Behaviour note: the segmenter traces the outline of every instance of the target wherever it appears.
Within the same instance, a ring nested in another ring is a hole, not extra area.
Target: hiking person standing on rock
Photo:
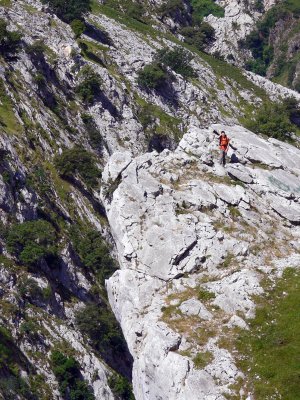
[[[220,156],[220,164],[224,166],[225,166],[226,162],[226,156],[229,146],[230,139],[228,137],[223,130],[222,132],[221,130],[221,134],[219,137]]]

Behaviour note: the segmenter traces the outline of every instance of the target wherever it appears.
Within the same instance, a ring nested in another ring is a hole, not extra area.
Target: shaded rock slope
[[[286,267],[299,265],[299,151],[296,146],[258,136],[241,126],[255,117],[257,110],[291,96],[299,101],[299,94],[256,75],[247,73],[180,41],[170,30],[169,22],[155,17],[149,25],[97,0],[93,1],[91,12],[85,16],[86,31],[76,38],[70,26],[51,13],[47,4],[31,0],[0,0],[1,35],[19,31],[20,39],[14,52],[4,52],[5,41],[0,43],[0,326],[0,397],[6,400],[115,399],[133,399],[131,382],[136,399],[221,399],[235,394],[232,386],[243,376],[232,351],[219,345],[223,324],[229,332],[236,327],[247,328],[247,319],[255,314],[254,296],[263,294],[261,282],[265,275],[276,276]],[[139,71],[157,59],[157,50],[174,48],[183,45],[193,72],[188,79],[168,66],[163,66],[167,79],[161,87],[146,89],[138,84]],[[231,164],[224,170],[218,166],[217,137],[212,132],[223,128],[228,131],[235,149]],[[207,360],[198,364],[194,358],[203,353]],[[199,329],[212,331],[211,335],[201,336]],[[148,2],[146,6],[157,7],[159,2]]]

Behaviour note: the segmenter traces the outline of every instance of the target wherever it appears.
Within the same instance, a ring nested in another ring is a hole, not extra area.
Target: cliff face
[[[231,388],[243,375],[233,351],[219,345],[224,323],[229,332],[236,327],[247,328],[247,318],[254,315],[255,303],[252,296],[264,293],[261,281],[268,272],[275,277],[286,267],[299,264],[299,174],[300,156],[295,135],[293,145],[259,137],[240,126],[251,119],[262,106],[298,94],[201,52],[170,33],[170,19],[163,20],[154,14],[152,23],[145,23],[135,13],[127,15],[118,3],[93,1],[91,12],[86,15],[84,32],[76,35],[69,25],[50,12],[49,5],[31,0],[2,0],[0,6],[1,29],[0,54],[0,131],[1,149],[0,172],[0,308],[1,312],[0,343],[4,352],[0,362],[0,392],[3,399],[132,399],[131,380],[136,399],[221,399],[245,388]],[[232,139],[235,154],[229,154],[235,162],[225,170],[218,166],[218,144],[212,129],[225,129]],[[166,62],[157,62],[158,49],[178,50],[179,45],[184,46],[185,71],[192,71],[189,77]],[[160,87],[146,89],[139,80],[141,70],[154,63],[165,79]],[[145,2],[145,15],[162,4]],[[8,51],[7,38],[18,43],[12,53]],[[225,18],[233,7],[224,2]],[[20,39],[7,32],[20,32]],[[272,246],[266,244],[272,231]],[[215,51],[221,42],[218,35]],[[203,335],[205,329],[214,333]]]
[[[247,391],[247,376],[237,368],[238,354],[223,344],[224,336],[234,337],[236,327],[247,329],[247,319],[253,317],[255,310],[254,296],[261,296],[265,292],[261,284],[266,278],[274,279],[287,267],[297,266],[299,262],[299,224],[300,220],[299,185],[300,151],[274,140],[265,141],[239,126],[214,125],[205,130],[193,126],[184,136],[175,152],[165,151],[158,155],[152,152],[132,159],[129,154],[115,153],[106,167],[103,177],[104,181],[119,181],[111,200],[104,199],[108,217],[116,244],[121,270],[116,272],[107,282],[109,297],[115,314],[120,322],[131,353],[134,357],[133,376],[134,391],[137,399],[224,399],[242,393],[246,397],[252,394]],[[227,155],[238,162],[227,166],[226,173],[217,163],[215,129],[224,129],[230,135],[233,148]],[[199,367],[197,360],[200,354],[204,357],[204,363]],[[231,389],[241,377],[243,383]]]

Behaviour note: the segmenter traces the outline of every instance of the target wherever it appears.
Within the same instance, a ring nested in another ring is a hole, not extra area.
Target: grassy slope
[[[300,272],[288,268],[273,289],[271,285],[263,298],[258,299],[258,306],[256,317],[249,322],[250,330],[241,332],[237,340],[237,348],[241,354],[244,354],[244,359],[240,361],[240,366],[248,378],[248,387],[254,394],[257,400],[277,399],[296,400],[300,398],[300,284]]]

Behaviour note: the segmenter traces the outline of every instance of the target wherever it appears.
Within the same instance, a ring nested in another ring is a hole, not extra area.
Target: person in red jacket
[[[225,166],[226,162],[226,156],[228,149],[230,140],[223,130],[220,135],[219,138],[220,156],[220,164],[224,166]]]

